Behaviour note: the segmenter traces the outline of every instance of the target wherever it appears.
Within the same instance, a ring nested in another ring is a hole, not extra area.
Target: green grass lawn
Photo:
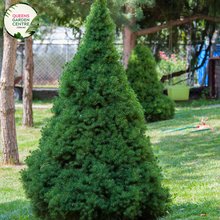
[[[220,193],[220,119],[220,108],[206,109],[201,109],[197,108],[193,109],[182,108],[177,110],[174,119],[167,121],[159,122],[148,124],[148,134],[151,138],[152,146],[155,153],[158,157],[160,164],[163,169],[164,181],[164,185],[170,188],[171,193],[173,196],[173,202],[171,205],[172,210],[169,215],[162,219],[182,219],[186,220],[203,219],[220,219],[220,205],[219,201]],[[160,133],[161,129],[178,128],[201,124],[200,119],[207,116],[209,120],[207,124],[215,128],[214,130],[195,133],[189,133],[191,129],[169,133]]]
[[[176,107],[195,107],[204,106],[213,105],[220,104],[220,100],[210,99],[205,99],[201,98],[197,100],[196,100],[180,101],[176,102]]]
[[[19,166],[14,166],[0,167],[0,220],[10,220],[33,219],[37,219],[32,217],[32,213],[30,210],[29,202],[25,197],[24,191],[23,191],[21,182],[19,181],[20,175],[18,171],[25,168],[24,159],[25,161],[26,156],[30,154],[29,151],[32,151],[38,147],[39,140],[40,136],[40,132],[41,128],[45,125],[47,121],[53,114],[47,109],[33,109],[34,124],[34,128],[24,129],[22,127],[22,109],[19,107],[16,111],[16,126],[17,138],[19,150],[19,154],[21,165]],[[1,154],[0,156],[0,165],[1,163]]]
[[[220,162],[220,108],[205,108],[201,109],[197,108],[192,109],[182,108],[177,108],[174,119],[160,122],[149,123],[147,134],[151,137],[152,147],[156,156],[158,157],[159,163],[163,170],[164,180],[163,185],[170,188],[173,200],[168,210],[168,214],[159,220],[173,220],[181,219],[183,220],[206,219],[210,220],[215,219],[220,219]],[[0,167],[0,220],[35,219],[30,209],[29,203],[25,196],[22,186],[19,180],[19,170],[25,167],[24,161],[29,152],[37,148],[40,136],[40,128],[45,125],[47,121],[52,115],[49,110],[39,109],[34,109],[34,121],[35,127],[28,129],[22,129],[22,109],[16,110],[16,120],[18,141],[20,160],[23,164],[19,166],[14,166]],[[178,128],[201,124],[200,119],[203,117],[209,118],[208,124],[215,128],[214,130],[194,133],[189,133],[190,129],[186,130],[169,133],[160,133],[162,129]]]

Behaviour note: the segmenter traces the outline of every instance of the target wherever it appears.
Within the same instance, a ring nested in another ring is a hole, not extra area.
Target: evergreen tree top
[[[91,42],[96,41],[102,39],[102,37],[107,37],[108,43],[113,42],[115,37],[114,33],[115,25],[110,17],[110,12],[108,8],[105,6],[107,5],[106,0],[98,0],[92,5],[90,13],[86,20],[86,26],[85,24],[86,30],[84,39]]]
[[[86,108],[99,108],[114,105],[118,105],[118,103],[128,100],[128,108],[134,110],[132,114],[134,114],[144,123],[144,118],[141,106],[137,100],[133,91],[128,84],[124,68],[119,62],[119,55],[113,43],[115,37],[114,32],[114,24],[110,17],[110,13],[106,5],[106,0],[97,0],[92,7],[91,12],[87,19],[86,30],[83,41],[74,57],[72,61],[67,64],[67,67],[63,73],[61,79],[61,84],[59,94],[61,98],[66,99],[71,96],[73,99],[69,99],[65,101],[65,106],[78,106],[82,110]],[[55,104],[53,109],[62,109],[60,101],[57,105]]]

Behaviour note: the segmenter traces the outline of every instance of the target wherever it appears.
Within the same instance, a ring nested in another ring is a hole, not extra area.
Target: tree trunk
[[[16,137],[15,118],[14,90],[14,77],[16,58],[17,43],[17,39],[11,37],[4,29],[4,47],[2,67],[1,77],[0,84],[0,98],[1,102],[0,107],[1,129],[1,133],[2,155],[2,165],[13,164],[19,164],[19,159],[17,141]],[[15,4],[18,0],[6,0],[5,5],[6,10],[11,4]]]
[[[136,38],[137,38],[136,34],[125,25],[124,24],[122,32],[123,38],[123,65],[125,69],[127,69],[128,61],[129,60],[132,49],[136,46]],[[136,24],[135,20],[131,19],[133,20],[130,21],[131,25],[135,25]],[[126,11],[127,13],[131,12],[131,9],[127,8],[126,7]]]
[[[128,61],[129,60],[132,49],[135,47],[136,43],[136,36],[128,27],[124,26],[123,29],[123,33],[122,31],[123,37],[123,65],[125,69],[127,69]]]
[[[23,119],[22,123],[24,127],[33,127],[33,119],[32,104],[32,100],[33,94],[32,96],[33,72],[34,71],[33,54],[32,44],[33,44],[32,36],[29,36],[31,37],[25,39],[25,70],[24,79],[23,98]]]

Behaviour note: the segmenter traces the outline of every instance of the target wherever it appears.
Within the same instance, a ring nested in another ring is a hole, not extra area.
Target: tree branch
[[[135,32],[136,35],[139,36],[145,35],[148,34],[154,33],[163,29],[170,27],[171,25],[174,26],[178,26],[186,23],[191,22],[198,19],[203,19],[216,22],[220,22],[220,17],[214,17],[202,14],[196,14],[191,16],[183,18],[173,21],[169,21],[168,23],[153,27],[148,28],[146,29],[142,29]]]

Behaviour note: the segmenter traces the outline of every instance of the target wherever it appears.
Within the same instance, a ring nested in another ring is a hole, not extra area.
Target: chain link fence
[[[67,62],[71,61],[77,51],[77,49],[80,41],[76,40],[69,41],[65,43],[60,43],[63,42],[58,40],[53,43],[37,43],[36,40],[33,44],[34,63],[33,86],[36,87],[46,87],[50,88],[60,86],[58,81],[62,74],[63,69],[62,67]],[[15,77],[24,76],[25,64],[25,46],[23,41],[18,42],[17,49],[17,54],[15,72]],[[158,51],[162,48],[166,49],[168,52],[168,45],[153,44],[147,45],[151,50],[155,58],[159,55]],[[121,64],[122,62],[123,45],[120,43],[115,44],[117,50],[121,56],[120,60]],[[0,69],[1,71],[2,59],[3,43],[3,39],[1,37],[0,42]],[[182,47],[180,52],[186,56],[184,57],[191,57],[187,53],[187,45],[182,45]],[[187,73],[183,75],[174,79],[174,83],[182,80],[188,78]],[[172,64],[170,71],[181,70],[186,68],[186,66],[179,66],[180,69],[176,69],[177,63],[174,65]],[[21,86],[24,84],[22,80],[17,84]],[[163,67],[168,74],[168,67]],[[159,77],[160,75],[160,71],[158,71]],[[195,79],[195,84],[197,81]],[[158,62],[158,66],[160,65]]]
[[[59,42],[55,43],[33,43],[34,70],[33,79],[33,87],[58,87],[59,84],[58,81],[61,76],[63,70],[62,66],[67,62],[71,61],[77,51],[78,45],[79,45],[77,41],[73,42],[65,43],[60,44]],[[25,64],[25,47],[24,42],[18,42],[17,47],[17,52],[15,72],[15,77],[24,76]],[[3,40],[4,39],[0,38],[0,71],[2,66],[3,50]],[[123,46],[117,43],[116,47],[122,56]],[[23,79],[17,85],[23,86]],[[122,62],[122,57],[120,61]]]
[[[77,50],[78,46],[77,44],[33,44],[34,63],[33,86],[58,86],[58,81],[61,76],[63,70],[62,67],[65,63],[70,61],[73,57]],[[18,44],[16,65],[15,76],[23,76],[25,67],[25,60],[24,41]],[[20,81],[21,86],[22,85],[23,81]]]
[[[56,43],[36,43],[36,41],[33,45],[34,62],[33,87],[55,88],[59,88],[59,78],[61,77],[63,70],[62,66],[67,62],[71,61],[77,51],[78,45],[78,41],[76,41],[65,43],[60,44],[58,40]],[[19,42],[17,46],[17,52],[15,72],[15,77],[20,77],[20,76],[24,77],[25,63],[25,47],[24,42]],[[120,62],[122,63],[123,44],[119,43],[115,44],[116,48],[120,55]],[[155,58],[157,55],[157,51],[160,45],[155,44],[151,45],[147,45],[151,50]],[[3,49],[3,40],[4,39],[0,38],[0,71],[2,67]],[[177,78],[176,77],[174,82],[183,79],[187,78],[187,73]],[[182,45],[182,53],[186,55],[187,53],[187,45]],[[24,81],[22,79],[17,85],[22,86]],[[192,91],[191,91],[190,95],[193,92],[193,95],[197,95],[198,91]],[[201,97],[201,91],[200,91],[198,97]]]

